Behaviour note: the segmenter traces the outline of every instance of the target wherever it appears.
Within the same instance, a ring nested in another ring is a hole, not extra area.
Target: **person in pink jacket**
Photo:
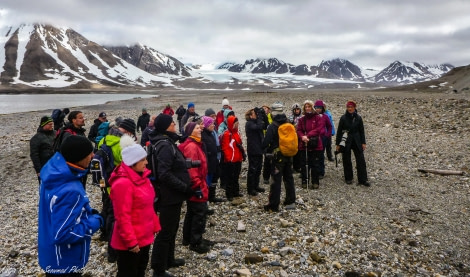
[[[323,148],[322,137],[326,136],[326,129],[327,117],[317,113],[314,109],[313,101],[309,100],[306,100],[303,105],[303,116],[298,120],[297,127],[297,133],[299,140],[299,150],[302,154],[301,159],[302,164],[301,169],[302,183],[302,187],[307,188],[309,180],[312,185],[312,189],[319,189],[319,173],[320,159],[323,154]]]
[[[204,152],[202,148],[201,129],[200,125],[195,122],[191,122],[186,125],[184,132],[190,136],[182,143],[178,147],[184,155],[186,159],[190,159],[194,162],[199,161],[200,165],[196,166],[192,166],[188,170],[191,180],[191,189],[193,193],[187,202],[187,210],[184,221],[183,230],[183,245],[189,245],[189,249],[201,254],[208,252],[210,248],[207,241],[202,238],[205,228],[207,212],[207,204],[209,193],[209,191],[206,180],[208,170],[207,167],[207,160]]]
[[[111,190],[110,197],[114,208],[115,220],[111,245],[117,252],[117,257],[118,277],[124,276],[129,277],[133,276],[144,277],[149,259],[149,253],[150,247],[154,239],[154,234],[161,230],[159,219],[154,210],[153,205],[155,197],[155,191],[148,177],[151,171],[146,168],[147,162],[147,153],[140,145],[136,144],[132,141],[130,147],[128,142],[121,140],[122,154],[122,163],[115,168],[110,178]]]

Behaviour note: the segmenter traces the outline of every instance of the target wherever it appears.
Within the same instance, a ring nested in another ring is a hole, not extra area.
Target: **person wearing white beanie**
[[[118,271],[117,276],[145,276],[147,265],[149,261],[149,255],[150,247],[153,242],[155,234],[161,230],[160,220],[154,210],[153,204],[155,197],[155,191],[148,177],[152,172],[146,168],[147,162],[147,154],[141,145],[135,143],[131,137],[127,136],[122,136],[120,143],[121,147],[122,163],[115,168],[109,180],[111,187],[110,197],[113,205],[115,220],[111,243],[112,248],[116,250],[117,254],[117,265]]]

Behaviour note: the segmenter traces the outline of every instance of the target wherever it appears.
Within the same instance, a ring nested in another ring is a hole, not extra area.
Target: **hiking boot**
[[[269,184],[269,179],[264,179],[263,184]]]
[[[292,203],[288,205],[284,205],[286,206],[284,208],[287,210],[295,210],[295,203]]]
[[[255,190],[251,191],[250,191],[247,193],[251,196],[257,196],[258,194],[259,193]]]
[[[265,189],[258,186],[258,187],[255,188],[256,192],[263,193],[265,192]]]
[[[207,245],[203,243],[198,243],[200,244],[194,245],[193,244],[189,246],[189,249],[196,252],[200,254],[202,254],[206,253],[210,251],[210,247]]]
[[[202,239],[202,244],[204,244],[210,247],[214,246],[216,243],[216,242],[206,239]]]
[[[264,208],[265,211],[268,212],[279,212],[279,208],[278,207],[276,208],[272,207],[269,205],[265,205]]]
[[[157,273],[155,270],[152,276],[153,277],[173,277],[175,276],[170,273],[166,271],[162,273]]]
[[[332,162],[336,160],[332,157],[328,157],[328,161]]]
[[[237,197],[243,197],[243,194],[239,193],[238,193],[233,196]]]
[[[320,179],[324,179],[325,176],[323,175],[319,175],[319,179],[322,180]]]
[[[319,189],[319,184],[312,184],[312,189]]]
[[[346,180],[346,182],[345,180],[346,184],[350,185],[351,184],[353,183],[353,180]]]
[[[169,268],[173,268],[183,266],[185,265],[185,260],[182,258],[175,258],[173,262],[168,265]]]
[[[370,185],[369,181],[367,181],[359,183],[359,185],[364,185],[362,186],[370,187],[371,183]]]
[[[214,203],[218,203],[225,202],[226,200],[222,198],[218,198],[216,197],[211,199],[210,198],[209,202]]]

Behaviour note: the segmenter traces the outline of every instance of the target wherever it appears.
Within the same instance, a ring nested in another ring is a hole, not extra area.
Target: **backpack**
[[[97,135],[94,142],[97,146],[101,140],[102,139],[107,135],[109,131],[109,127],[110,123],[108,122],[104,122],[100,124],[97,131]]]
[[[159,140],[154,144],[149,144],[147,148],[147,159],[148,163],[147,165],[147,169],[151,170],[152,174],[151,174],[149,179],[150,179],[155,188],[157,188],[158,178],[157,171],[157,167],[158,161],[156,158],[156,154],[158,153],[159,149],[157,149],[157,146],[163,142],[167,142],[171,145],[170,147],[172,148],[174,156],[176,157],[176,150],[174,146],[166,139],[161,139],[163,140]]]
[[[278,126],[279,145],[279,149],[282,155],[288,157],[292,157],[296,155],[298,151],[298,139],[297,135],[296,130],[293,124],[292,124],[288,122],[282,124]]]
[[[106,143],[106,138],[105,136],[103,143],[100,147],[94,154],[93,158],[90,164],[90,172],[92,175],[92,184],[95,185],[102,187],[100,188],[110,187],[109,178],[114,169],[114,159],[113,155],[112,150]]]
[[[65,129],[65,127],[62,127],[57,130],[53,143],[53,147],[52,148],[54,152],[60,152],[60,147],[62,143],[64,134],[66,132],[72,133],[70,134],[75,135],[77,133],[70,129]]]
[[[59,119],[62,112],[60,109],[54,109],[52,112],[51,116],[54,122],[57,122]]]

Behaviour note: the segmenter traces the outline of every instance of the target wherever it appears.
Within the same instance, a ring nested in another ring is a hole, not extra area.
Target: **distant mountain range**
[[[336,59],[323,61],[318,65],[294,65],[274,58],[246,60],[244,64],[226,63],[217,66],[216,71],[225,72],[227,79],[223,81],[211,79],[203,65],[188,66],[171,56],[144,45],[137,44],[132,46],[103,46],[91,41],[69,28],[58,28],[50,25],[38,24],[31,24],[14,27],[0,28],[0,64],[3,65],[0,71],[0,81],[3,88],[61,88],[88,89],[112,87],[161,88],[169,87],[180,88],[204,88],[219,87],[239,89],[247,87],[296,88],[309,88],[326,83],[330,86],[338,85],[353,87],[393,86],[409,84],[437,79],[455,67],[445,64],[432,66],[414,62],[395,61],[381,71],[362,68],[345,59]],[[280,83],[278,79],[286,79]]]

